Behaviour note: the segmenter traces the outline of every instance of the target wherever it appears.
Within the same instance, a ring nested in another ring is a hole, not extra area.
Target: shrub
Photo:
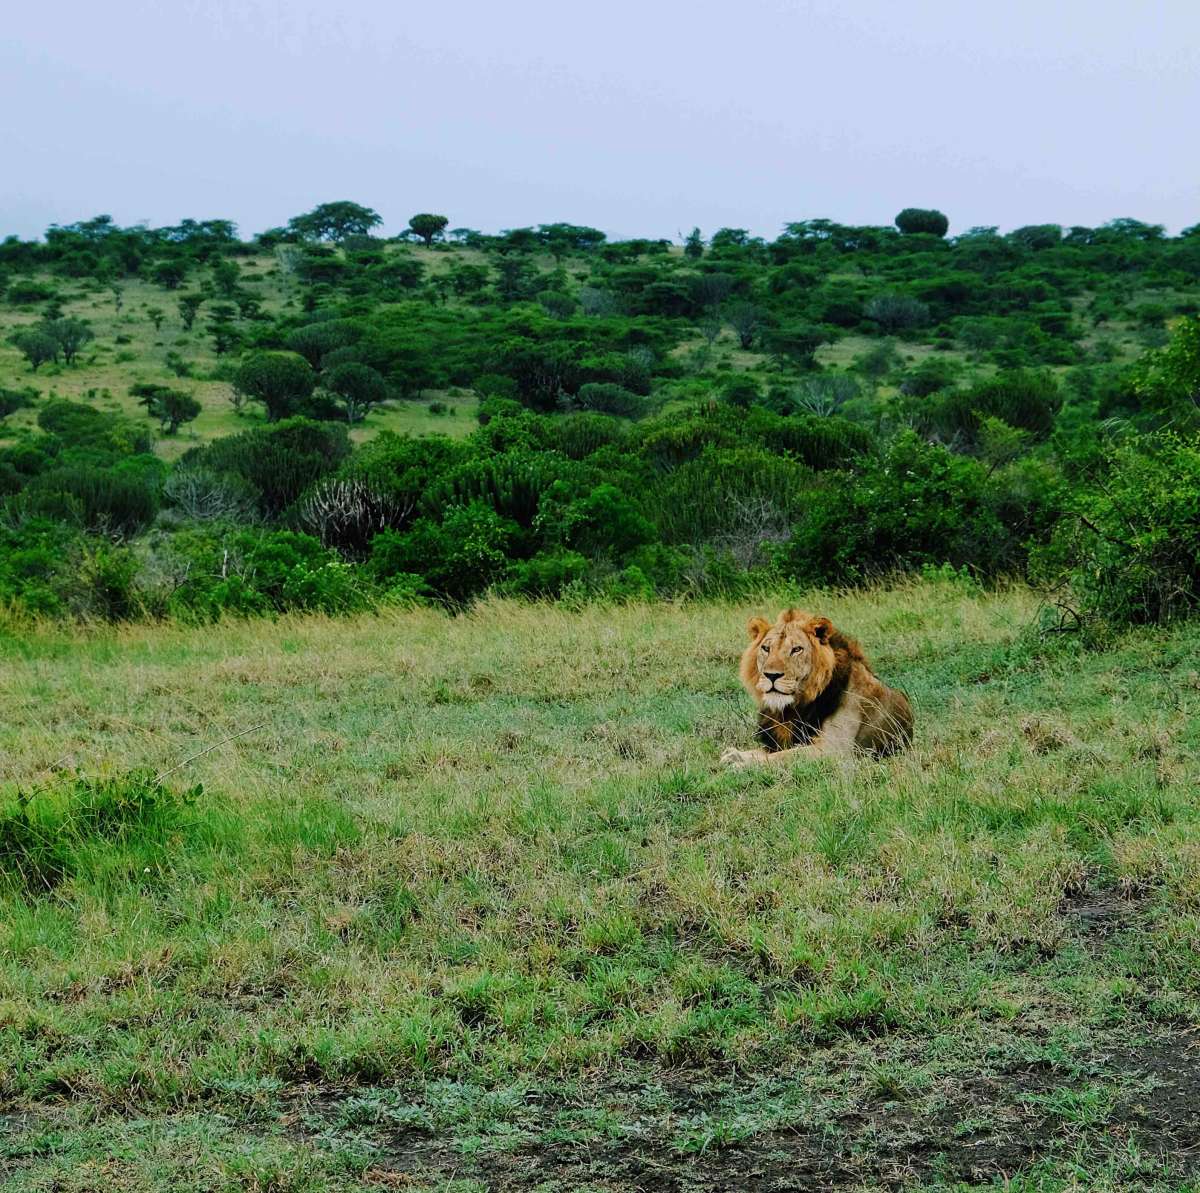
[[[1021,370],[1015,370],[1001,374],[968,390],[946,392],[926,407],[924,416],[928,424],[947,440],[973,447],[979,445],[982,427],[988,419],[998,419],[1010,426],[1026,432],[1033,440],[1044,440],[1052,432],[1062,401],[1062,393],[1052,375]]]
[[[335,470],[350,453],[350,445],[345,428],[316,422],[305,418],[292,418],[266,428],[258,428],[215,441],[203,447],[191,449],[181,460],[185,466],[199,466],[216,473],[233,473],[247,481],[259,494],[260,509],[269,517],[275,517],[296,501],[305,490],[323,476]]]
[[[621,444],[625,439],[626,433],[625,426],[611,415],[591,413],[581,413],[562,416],[554,420],[549,427],[549,447],[560,452],[570,459],[581,460],[604,447]]]
[[[1166,345],[1148,355],[1134,371],[1134,389],[1143,407],[1165,423],[1184,429],[1200,426],[1200,315],[1180,319]]]
[[[249,615],[297,610],[345,613],[369,607],[375,596],[365,577],[310,535],[288,531],[223,530],[208,528],[177,532],[164,547],[160,564],[178,577],[168,598],[168,608],[185,616],[212,619],[224,614]]]
[[[833,474],[807,494],[803,513],[778,557],[785,569],[801,582],[834,583],[854,582],[893,571],[917,569],[927,564],[969,564],[985,572],[998,572],[1013,566],[1018,558],[1011,536],[988,504],[985,493],[987,472],[981,463],[924,442],[913,432],[903,432],[876,458],[866,458],[858,475]]]
[[[78,458],[86,457],[94,461],[112,461],[117,458],[152,450],[149,429],[118,415],[105,413],[83,404],[60,399],[47,402],[38,413],[37,422],[40,428],[53,435]]]
[[[78,523],[86,529],[130,537],[152,521],[158,510],[160,488],[153,473],[81,464],[64,464],[41,474],[26,490],[30,512]]]
[[[174,469],[164,482],[163,495],[167,504],[177,509],[184,517],[199,521],[217,521],[252,522],[256,516],[259,493],[244,477],[232,472],[217,472],[205,467],[193,465]]]
[[[394,489],[376,486],[366,475],[353,476],[327,476],[320,479],[303,494],[297,505],[296,519],[303,528],[315,534],[324,545],[354,556],[364,555],[372,538],[382,530],[401,527],[409,521],[415,503],[403,499]]]
[[[567,588],[581,584],[589,569],[588,561],[579,553],[571,550],[556,549],[539,553],[527,560],[514,563],[506,579],[499,588],[505,593],[535,597],[559,597]]]
[[[868,301],[865,308],[865,314],[874,321],[886,332],[890,333],[915,329],[925,325],[929,318],[929,310],[925,304],[914,298],[897,294],[876,295]]]
[[[548,533],[567,546],[592,556],[605,555],[620,557],[639,546],[652,541],[655,536],[654,527],[642,514],[634,503],[611,484],[604,483],[556,510],[546,512],[539,521]]]
[[[0,387],[0,421],[13,413],[32,404],[34,395],[28,390],[17,390]]]
[[[508,566],[508,547],[517,530],[517,526],[480,501],[448,510],[441,524],[428,517],[419,519],[405,532],[385,531],[375,537],[371,545],[371,569],[380,580],[386,582],[400,575],[423,575],[438,595],[452,601],[465,600],[481,592],[502,577]]]
[[[637,419],[647,412],[647,399],[617,384],[605,382],[590,382],[580,386],[577,394],[569,404],[570,409]]]
[[[773,522],[782,514],[785,527],[803,506],[812,477],[808,470],[790,458],[754,447],[708,448],[697,458],[679,466],[655,486],[645,504],[653,512],[663,541],[669,544],[700,544],[724,539],[748,529],[744,509],[751,507],[760,508],[766,522]]]
[[[1164,431],[1122,445],[1110,452],[1103,483],[1069,497],[1067,516],[1062,519],[1049,546],[1034,553],[1035,569],[1040,578],[1055,582],[1068,581],[1081,615],[1114,625],[1166,622],[1200,609],[1200,444]]]

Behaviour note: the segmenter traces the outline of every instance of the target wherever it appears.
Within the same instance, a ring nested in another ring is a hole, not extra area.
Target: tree
[[[411,232],[422,239],[426,247],[429,247],[435,238],[440,238],[449,221],[445,216],[427,213],[421,213],[410,217],[409,226]]]
[[[684,239],[684,253],[687,258],[697,260],[703,256],[704,250],[704,241],[699,227],[694,227],[690,234]]]
[[[322,387],[333,395],[345,411],[348,422],[352,424],[363,419],[371,407],[387,400],[388,392],[386,382],[379,372],[367,365],[356,362],[348,362],[328,369],[322,378]]]
[[[530,298],[536,291],[539,279],[536,270],[528,260],[519,256],[502,256],[496,263],[497,276],[496,289],[499,296],[503,301],[514,302]]]
[[[932,209],[906,208],[896,215],[894,222],[902,234],[928,234],[943,238],[948,230],[948,219],[942,212]]]
[[[167,260],[159,263],[153,270],[152,278],[155,283],[168,290],[177,290],[185,279],[187,272],[186,266],[182,262],[175,260]]]
[[[544,246],[554,257],[557,262],[561,261],[562,257],[572,252],[587,252],[602,246],[606,239],[606,234],[595,228],[559,222],[559,223],[538,225],[538,236]]]
[[[336,201],[319,205],[310,212],[293,218],[288,222],[288,229],[302,239],[311,240],[328,240],[338,244],[351,235],[368,235],[373,228],[382,224],[382,218],[373,209],[348,201]]]
[[[805,369],[814,367],[816,350],[822,344],[828,342],[831,338],[829,332],[819,326],[807,324],[792,324],[781,328],[772,329],[764,337],[766,347],[774,356],[791,362]]]
[[[228,259],[219,259],[212,265],[212,276],[213,286],[220,295],[228,299],[232,299],[236,293],[240,276],[240,271],[236,262]]]
[[[893,294],[876,295],[866,305],[864,313],[888,333],[920,327],[928,320],[929,311],[925,304],[908,296]]]
[[[83,345],[94,338],[94,333],[85,321],[72,318],[59,318],[44,324],[44,330],[54,341],[61,352],[67,365],[73,364],[75,359]]]
[[[157,307],[147,307],[146,312],[147,316],[154,326],[157,333],[160,331],[165,315],[164,309]]]
[[[204,294],[192,292],[181,295],[176,303],[183,323],[186,330],[191,331],[196,317],[205,300]]]
[[[135,384],[130,391],[131,395],[139,399],[138,404],[144,406],[150,416],[159,419],[161,428],[166,435],[175,435],[180,425],[193,420],[203,411],[199,401],[185,392],[154,384]]]
[[[311,394],[315,385],[316,377],[309,363],[296,353],[281,351],[257,351],[248,355],[238,369],[233,381],[234,389],[249,399],[263,404],[269,421],[276,421],[293,413]]]
[[[10,337],[10,343],[22,353],[29,364],[31,372],[35,372],[43,364],[57,359],[59,348],[57,341],[42,328],[36,327],[16,331]]]
[[[750,349],[753,343],[761,321],[758,309],[752,302],[739,302],[731,305],[726,311],[726,318],[738,336],[741,347],[746,350]]]
[[[234,323],[236,308],[229,304],[217,304],[210,308],[210,318],[208,324],[208,330],[213,339],[214,351],[219,357],[230,351],[239,344],[240,336]]]

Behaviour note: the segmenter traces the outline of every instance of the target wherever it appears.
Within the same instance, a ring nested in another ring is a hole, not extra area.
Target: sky
[[[902,206],[937,207],[949,216],[952,233],[976,225],[1095,224],[1126,215],[1178,229],[1200,221],[1200,4],[1195,0],[729,0],[606,0],[598,5],[546,0],[352,0],[62,0],[6,7],[0,41],[0,235],[38,236],[47,226],[107,213],[123,224],[231,217],[246,237],[328,200],[349,199],[376,208],[393,234],[418,210],[446,214],[452,226],[490,231],[562,220],[599,227],[615,237],[669,237],[731,225],[771,239],[787,221],[824,217],[847,223],[889,223]]]

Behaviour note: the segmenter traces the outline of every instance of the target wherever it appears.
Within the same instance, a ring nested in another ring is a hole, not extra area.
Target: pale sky
[[[707,234],[725,224],[773,238],[786,221],[823,216],[848,223],[887,223],[904,206],[938,206],[957,232],[975,224],[1096,224],[1125,215],[1178,228],[1200,221],[1200,2],[1196,0],[723,0],[608,0],[592,5],[552,0],[354,0],[65,0],[6,5],[0,29],[0,234],[38,235],[47,225],[109,212],[121,224],[231,217],[246,237],[326,200],[349,198],[376,208],[394,233],[418,210],[447,214],[451,225],[491,230],[561,220],[594,225],[614,236],[676,237],[698,224]]]

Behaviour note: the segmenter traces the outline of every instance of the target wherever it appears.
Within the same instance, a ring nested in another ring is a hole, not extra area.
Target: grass
[[[907,688],[919,713],[917,748],[900,759],[726,774],[715,763],[722,746],[749,741],[751,720],[734,672],[745,615],[787,603],[786,594],[747,606],[656,605],[580,611],[496,601],[458,618],[420,609],[361,618],[22,632],[0,638],[0,1041],[0,1189],[354,1188],[412,1179],[416,1187],[630,1187],[635,1155],[655,1155],[681,1181],[804,1154],[842,1180],[933,1187],[1022,1169],[1043,1188],[1123,1187],[1130,1174],[1183,1190],[1168,1139],[1200,1121],[1161,1123],[1153,1085],[1191,1073],[1186,1034],[1198,1020],[1200,870],[1196,866],[1199,630],[1131,634],[1100,653],[1034,634],[1034,596],[930,583],[809,599],[863,639],[882,674]],[[1105,1129],[1117,1119],[1144,1159],[1115,1156]],[[154,776],[256,725],[155,784]]]

